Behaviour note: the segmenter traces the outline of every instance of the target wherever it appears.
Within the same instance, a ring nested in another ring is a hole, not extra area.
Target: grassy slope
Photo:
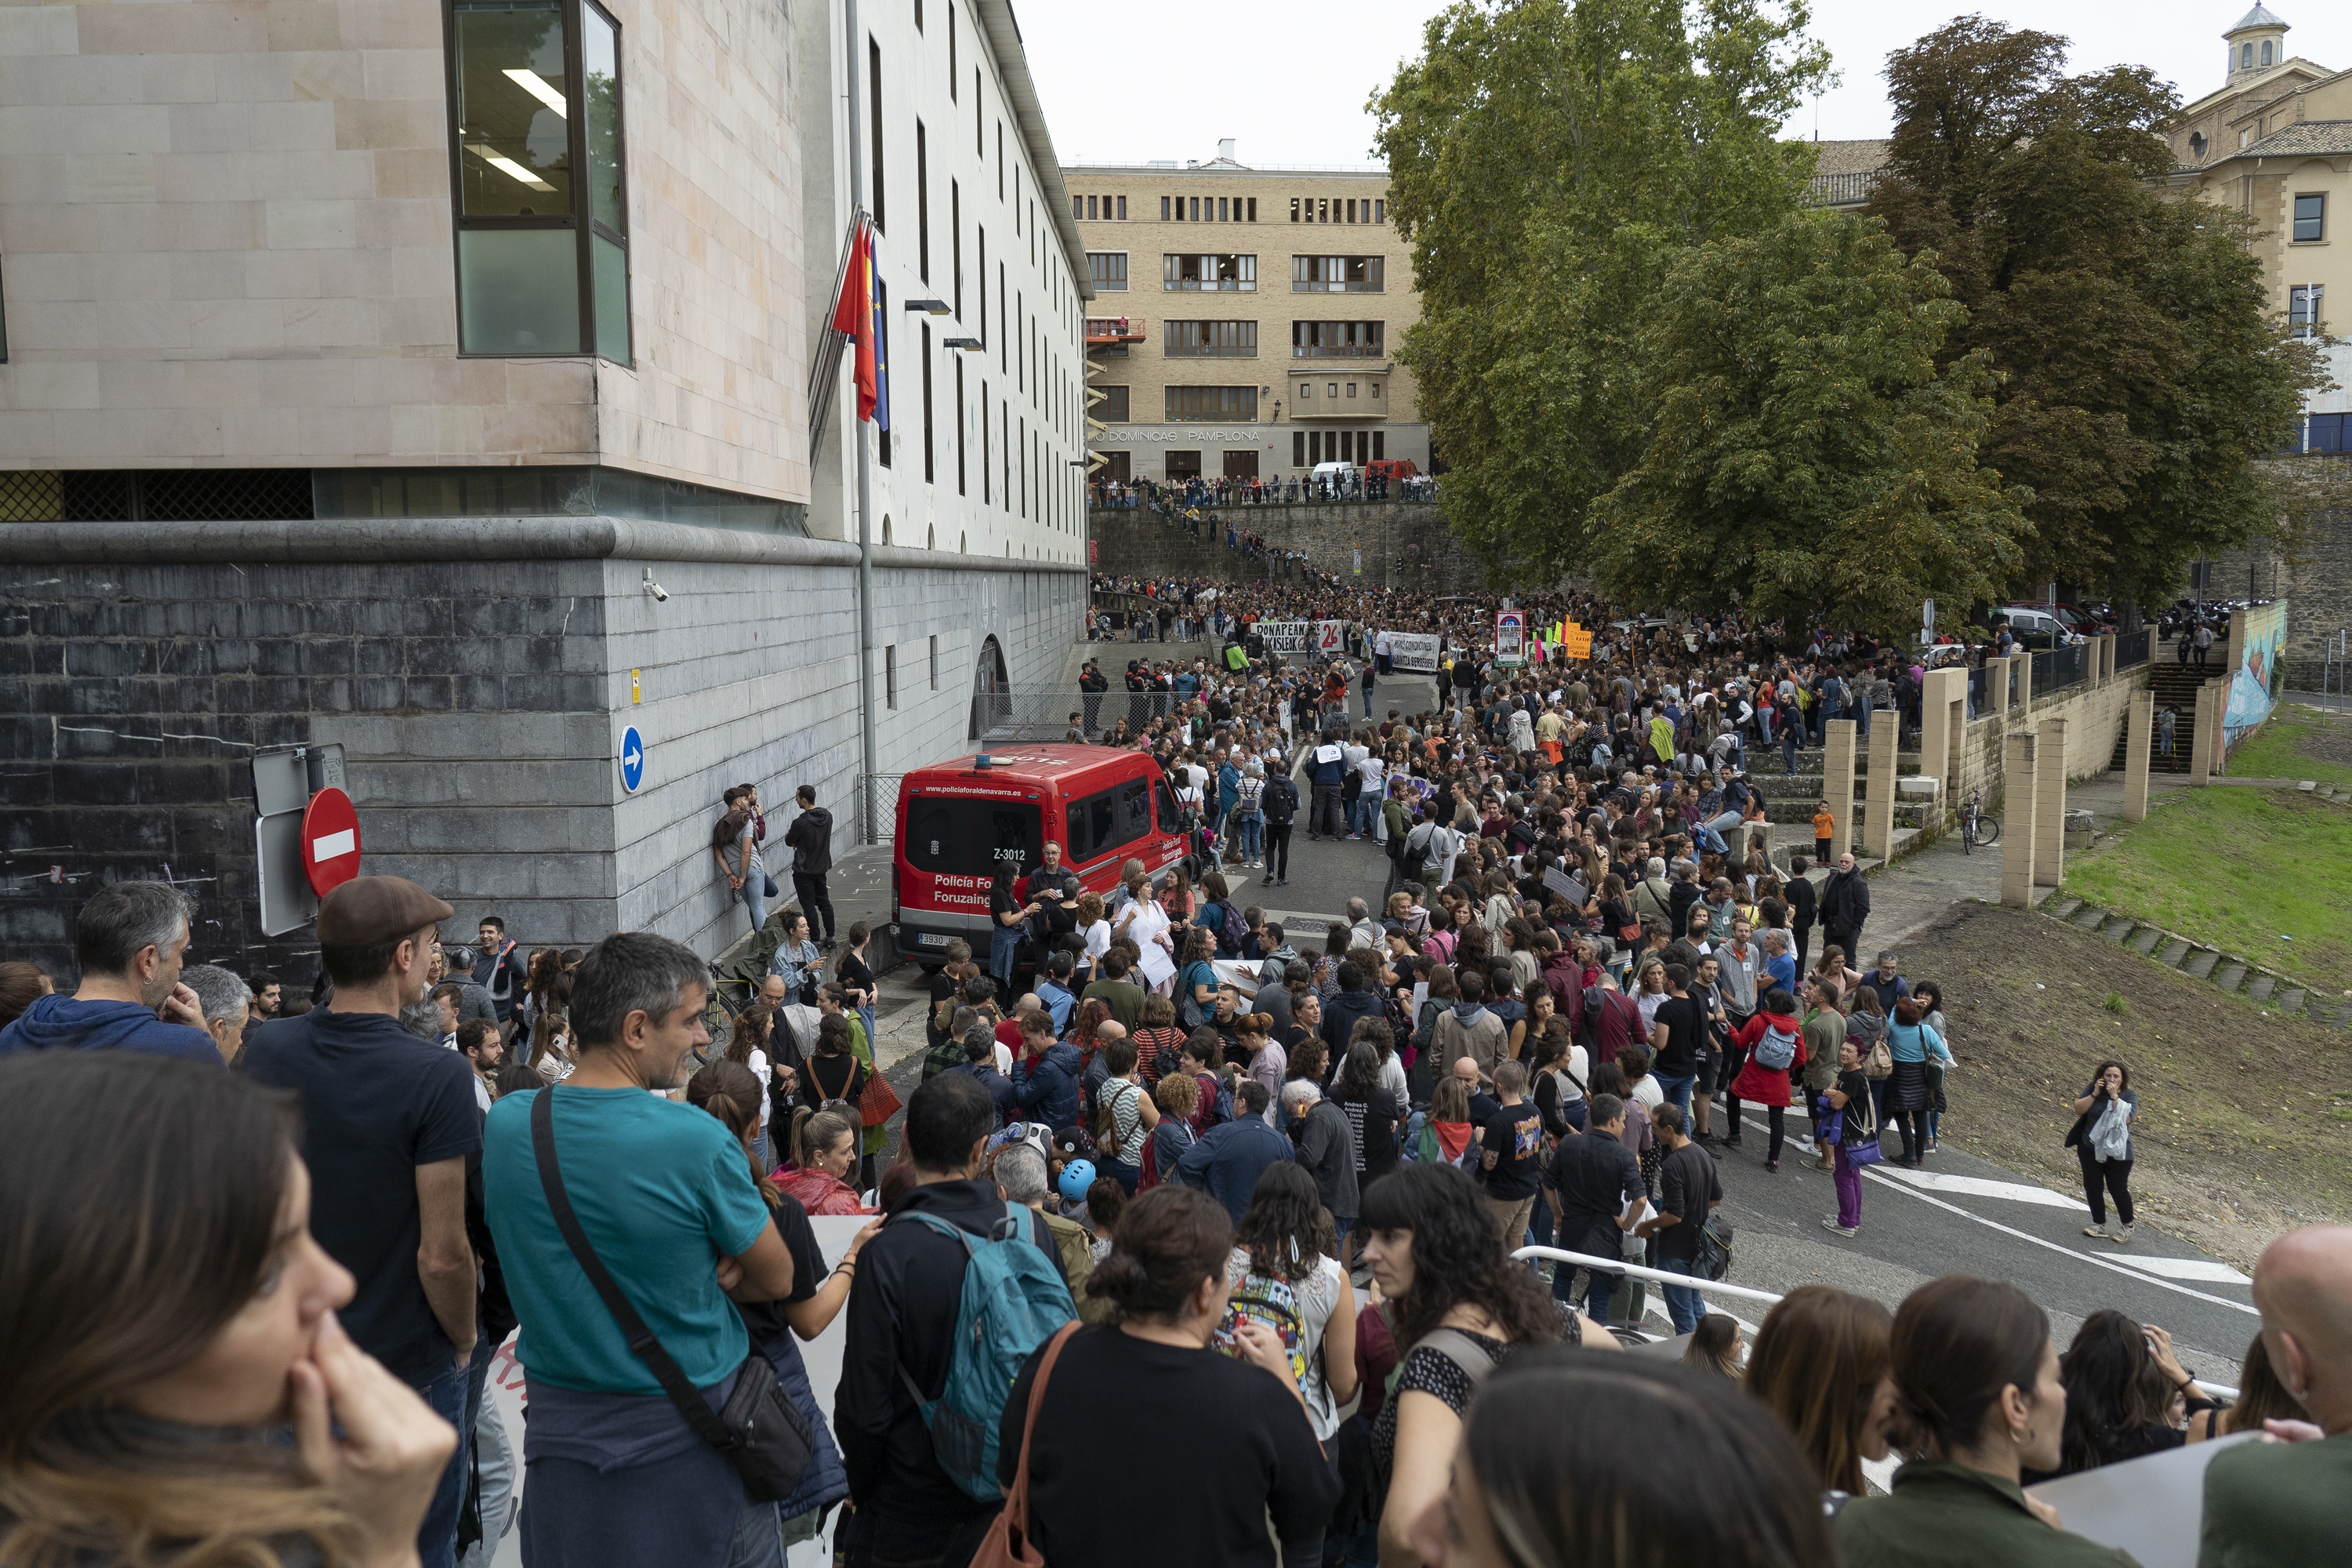
[[[2153,798],[2148,818],[2116,841],[2067,863],[2063,891],[2140,918],[2333,992],[2352,986],[2352,814],[2344,807],[2286,792],[2255,789],[2175,790]]]
[[[2142,1100],[2140,1145],[2132,1184],[2151,1219],[2243,1268],[2278,1231],[2318,1219],[2352,1220],[2352,1098],[2342,1089],[2352,1058],[2352,1035],[2300,1019],[2279,1019],[2099,937],[2042,916],[1982,905],[1958,905],[1947,920],[1906,943],[1909,967],[1943,985],[1959,1069],[1948,1079],[1944,1139],[2072,1194],[2081,1187],[2074,1158],[2061,1143],[2073,1118],[2068,1105],[2105,1057],[2125,1060]]]
[[[2231,755],[2228,769],[2232,775],[2247,778],[2285,778],[2331,782],[2343,786],[2352,786],[2352,755],[2347,755],[2347,729],[2340,714],[2323,715],[2305,704],[2282,705],[2259,732]]]

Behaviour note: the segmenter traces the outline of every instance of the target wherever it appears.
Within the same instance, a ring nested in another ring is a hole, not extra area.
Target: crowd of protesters
[[[113,883],[80,911],[71,995],[26,965],[0,966],[0,1185],[13,1204],[0,1286],[0,1563],[484,1563],[511,1531],[530,1565],[656,1561],[766,1568],[829,1530],[843,1568],[1009,1562],[1553,1568],[1691,1553],[1775,1567],[2129,1562],[2072,1534],[2023,1485],[2242,1429],[2280,1439],[2222,1453],[2207,1470],[2203,1563],[2232,1568],[2328,1561],[2352,1536],[2352,1229],[2314,1226],[2274,1242],[2253,1276],[2263,1324],[2232,1408],[2208,1400],[2159,1328],[2095,1312],[2061,1355],[2042,1310],[2009,1284],[1948,1277],[1885,1308],[1821,1286],[1792,1292],[1747,1344],[1699,1289],[1731,1150],[1773,1173],[1791,1147],[1836,1176],[1835,1235],[1858,1234],[1864,1163],[1933,1156],[1953,1053],[1941,987],[1864,945],[1869,889],[1828,822],[1820,856],[1776,854],[1749,752],[1796,753],[1836,717],[1909,723],[1910,657],[1865,638],[1725,618],[1648,625],[1565,596],[1521,607],[1593,628],[1591,659],[1499,667],[1490,603],[1365,598],[1337,584],[1285,589],[1150,584],[1220,638],[1218,658],[1129,665],[1121,693],[1096,670],[1076,738],[1149,751],[1186,816],[1190,854],[1159,882],[1132,862],[1108,896],[1083,891],[1055,856],[993,890],[1003,915],[985,954],[956,943],[930,979],[919,1081],[900,1110],[878,1058],[863,923],[835,937],[821,859],[788,832],[798,901],[759,994],[712,1045],[707,964],[679,944],[639,932],[534,951],[488,919],[457,947],[447,902],[397,877],[356,878],[321,901],[315,985],[185,964],[192,906],[167,884]],[[1368,889],[1307,942],[1247,898],[1283,882],[1299,816],[1309,837],[1378,845]],[[2074,1108],[2097,1233],[2128,1241],[2134,1090],[2105,1063]],[[1526,1244],[1655,1267],[1685,1365],[1617,1354],[1641,1308],[1614,1268],[1514,1260]],[[770,897],[757,794],[736,791],[711,848],[733,891]],[[1436,706],[1373,719],[1402,633],[1437,635]],[[1259,622],[1340,619],[1338,657],[1286,666]],[[508,1338],[529,1385],[529,1432],[508,1433],[485,1383]],[[843,1372],[827,1407],[798,1349],[839,1323]],[[829,1265],[811,1215],[859,1222]],[[1900,1458],[1887,1495],[1864,1497],[1864,1461]],[[1134,1436],[1178,1461],[1168,1489]]]
[[[1385,468],[1350,464],[1326,471],[1278,477],[1192,476],[1163,481],[1149,479],[1097,479],[1089,485],[1090,504],[1096,508],[1116,510],[1152,509],[1176,518],[1198,517],[1208,508],[1344,500],[1434,500],[1441,482],[1433,476],[1398,473],[1399,464]]]
[[[1649,1108],[1669,1175],[1651,1205],[1630,1143],[1639,1047],[1538,1057],[1588,1089],[1572,1121],[1478,1016],[1475,967],[1445,1016],[1452,1066],[1433,1083],[1372,998],[1351,933],[1328,1002],[1310,963],[1277,956],[1289,1024],[1234,1012],[1204,904],[1188,920],[1177,996],[1138,984],[1125,936],[1092,954],[1065,1026],[1037,995],[1013,1003],[1013,1105],[999,1089],[997,997],[960,953],[875,1218],[827,1263],[803,1205],[754,1153],[762,1083],[744,1062],[706,1049],[706,965],[666,938],[616,933],[487,1020],[443,992],[448,904],[400,878],[361,877],[322,901],[317,1005],[261,1006],[226,1054],[184,961],[190,907],[165,884],[115,883],[80,912],[76,996],[34,991],[0,1038],[0,1184],[12,1210],[0,1276],[0,1562],[397,1565],[483,1559],[513,1521],[526,1563],[772,1564],[829,1526],[842,1563],[1274,1564],[1546,1568],[1695,1556],[1774,1567],[2126,1564],[2022,1489],[2038,1481],[2243,1431],[2204,1471],[2200,1564],[2251,1568],[2333,1561],[2352,1536],[2352,1226],[2311,1226],[2273,1242],[2252,1280],[2261,1321],[2234,1405],[2208,1398],[2160,1327],[2095,1310],[2061,1352],[2045,1312],[2012,1284],[1955,1275],[1919,1285],[1894,1308],[1817,1284],[1781,1299],[1750,1338],[1720,1317],[1696,1324],[1681,1364],[1622,1353],[1628,1325],[1571,1306],[1513,1256],[1528,1162],[1555,1216],[1591,1215],[1623,1182],[1635,1230],[1700,1226],[1714,1188],[1671,1100]],[[527,1434],[504,1434],[476,1373],[513,1331],[531,1410]],[[843,1369],[828,1408],[797,1348],[839,1325]],[[845,1171],[825,1110],[795,1127],[796,1150]],[[1184,1458],[1172,1492],[1115,1429]],[[1422,1085],[1436,1118],[1484,1117],[1458,1143],[1419,1115]],[[1863,1467],[1900,1459],[1882,1495]],[[566,1071],[546,1059],[562,1015]]]

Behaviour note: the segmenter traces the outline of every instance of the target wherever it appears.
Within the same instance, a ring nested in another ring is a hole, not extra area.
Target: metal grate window
[[[264,469],[101,470],[50,470],[0,472],[0,521],[81,521],[148,520],[172,521],[295,521],[313,518],[311,471],[307,468]]]

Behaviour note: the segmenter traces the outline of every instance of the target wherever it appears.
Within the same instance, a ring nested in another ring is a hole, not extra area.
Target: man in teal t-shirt
[[[2310,1226],[2286,1234],[2267,1247],[2257,1263],[2252,1291],[2263,1320],[2262,1337],[2273,1373],[2325,1436],[2310,1436],[2311,1425],[2292,1423],[2290,1434],[2308,1440],[2246,1443],[2215,1455],[2206,1471],[2200,1568],[2300,1568],[2344,1561],[2352,1550],[2352,1226]]]
[[[580,1065],[563,1085],[511,1094],[495,1104],[485,1124],[483,1177],[486,1215],[521,1331],[516,1352],[529,1376],[530,1411],[521,1531],[542,1563],[723,1560],[746,1501],[729,1461],[701,1440],[628,1342],[555,1225],[535,1158],[531,1121],[536,1100],[551,1095],[553,1140],[564,1191],[590,1247],[688,1380],[716,1407],[743,1368],[772,1377],[774,1370],[755,1355],[733,1302],[783,1299],[793,1288],[793,1264],[753,1180],[746,1151],[718,1117],[665,1097],[686,1082],[703,1029],[707,969],[688,948],[648,933],[618,933],[596,944],[576,970],[570,1014]]]

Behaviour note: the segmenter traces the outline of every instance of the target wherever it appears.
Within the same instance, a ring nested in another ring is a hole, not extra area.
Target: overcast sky
[[[1367,100],[1420,46],[1424,21],[1444,8],[1442,0],[1353,0],[1338,6],[1291,0],[1188,0],[1177,5],[1107,4],[1105,0],[1013,0],[1057,153],[1066,163],[1211,159],[1222,136],[1237,139],[1237,157],[1247,164],[1349,165],[1374,163]],[[2071,70],[2144,63],[2193,101],[2223,82],[2223,31],[2246,13],[2253,0],[1998,0],[1973,8],[2011,25],[2052,30],[2072,39]],[[1970,8],[1958,0],[1816,0],[1811,32],[1830,47],[1841,82],[1788,122],[1789,134],[1828,139],[1885,136],[1890,129],[1882,72],[1886,54]],[[2271,8],[2291,26],[2288,51],[2339,69],[2352,65],[2352,7],[2340,0],[2276,0]]]

